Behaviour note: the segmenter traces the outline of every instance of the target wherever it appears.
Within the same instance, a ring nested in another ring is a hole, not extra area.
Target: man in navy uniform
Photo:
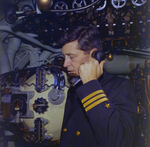
[[[78,76],[81,78],[81,82],[72,87],[68,90],[68,94],[65,107],[65,111],[61,135],[60,142],[60,147],[131,147],[132,145],[135,129],[135,123],[137,110],[136,101],[132,87],[132,85],[129,80],[109,74],[103,68],[105,62],[103,59],[100,63],[92,57],[93,52],[98,51],[102,52],[102,44],[100,39],[100,35],[96,27],[90,26],[77,26],[68,30],[65,34],[60,40],[62,47],[62,54],[64,55],[65,59],[63,66],[67,68],[68,74]]]

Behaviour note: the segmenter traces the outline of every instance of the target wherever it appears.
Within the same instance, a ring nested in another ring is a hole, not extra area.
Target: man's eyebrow
[[[64,54],[67,55],[74,55],[76,54],[69,53]],[[63,52],[62,54],[64,55]]]

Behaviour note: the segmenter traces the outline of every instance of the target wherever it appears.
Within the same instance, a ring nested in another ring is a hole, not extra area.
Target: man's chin
[[[79,76],[79,75],[75,73],[71,73],[70,76],[77,76],[75,77]]]

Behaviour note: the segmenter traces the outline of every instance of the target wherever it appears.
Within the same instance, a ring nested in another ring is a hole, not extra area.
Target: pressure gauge
[[[11,113],[14,115],[16,115],[19,110],[20,116],[22,115],[25,115],[27,111],[27,101],[26,103],[27,99],[27,95],[25,94],[12,94],[11,97]]]
[[[24,104],[23,100],[19,99],[15,99],[13,102],[13,107],[15,111],[18,111],[22,109],[23,107],[23,102]]]

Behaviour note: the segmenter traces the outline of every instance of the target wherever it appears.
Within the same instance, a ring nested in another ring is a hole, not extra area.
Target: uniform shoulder
[[[132,82],[130,80],[124,77],[123,77],[109,73],[105,71],[103,77],[103,83],[104,85],[109,83],[110,84],[114,86],[117,86],[118,87],[124,84],[129,84]]]

